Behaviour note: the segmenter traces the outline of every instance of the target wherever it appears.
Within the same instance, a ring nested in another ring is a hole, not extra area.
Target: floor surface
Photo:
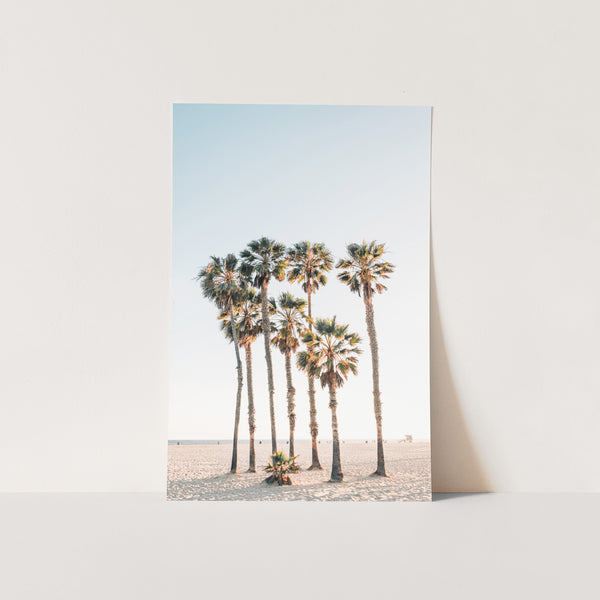
[[[248,599],[273,597],[303,600],[326,598],[361,599],[377,598],[544,599],[600,598],[597,572],[600,526],[600,495],[454,494],[436,495],[434,503],[264,503],[167,502],[161,494],[6,494],[0,496],[0,598],[59,600],[203,598]]]

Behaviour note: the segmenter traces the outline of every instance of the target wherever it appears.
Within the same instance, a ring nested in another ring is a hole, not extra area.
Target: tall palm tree
[[[349,286],[350,290],[362,296],[365,306],[366,322],[370,345],[372,364],[373,392],[374,406],[377,434],[377,467],[374,475],[386,477],[382,428],[382,413],[381,396],[379,384],[379,355],[377,338],[374,319],[373,298],[375,292],[381,293],[388,288],[381,281],[387,279],[394,270],[394,265],[380,259],[385,251],[385,244],[374,241],[369,243],[365,242],[360,244],[354,243],[347,246],[348,258],[339,260],[336,267],[342,271],[337,275],[339,280]]]
[[[346,381],[349,373],[357,374],[358,355],[361,351],[358,345],[361,341],[358,334],[348,332],[348,325],[337,324],[336,317],[332,319],[317,319],[315,324],[314,331],[308,331],[302,339],[309,349],[299,352],[297,360],[298,366],[313,377],[319,377],[322,388],[329,387],[329,406],[331,410],[333,446],[331,481],[343,481],[343,474],[341,464],[338,422],[337,417],[337,391]]]
[[[330,251],[321,243],[312,244],[308,241],[301,241],[288,248],[287,254],[289,262],[288,278],[289,282],[299,282],[307,295],[309,326],[312,331],[312,294],[318,290],[320,286],[327,283],[326,272],[330,271],[333,265],[333,259]],[[314,377],[308,375],[308,388],[310,419],[310,427],[312,446],[312,461],[309,470],[323,470],[319,460],[317,443],[318,431],[317,410],[316,406]]]
[[[284,245],[266,237],[261,237],[260,239],[251,241],[240,254],[241,260],[241,270],[243,274],[251,282],[253,286],[260,290],[261,296],[262,325],[267,367],[272,449],[272,453],[277,452],[277,445],[274,400],[274,387],[271,351],[268,288],[271,279],[273,278],[279,281],[284,280],[287,263]]]
[[[260,296],[252,288],[248,288],[243,296],[235,306],[235,321],[239,346],[244,348],[245,353],[247,386],[249,438],[249,467],[248,472],[256,473],[255,439],[255,431],[256,427],[253,382],[252,353],[252,345],[262,331],[261,314],[261,303]],[[233,341],[232,319],[229,311],[225,310],[218,316],[222,321],[221,326],[229,340]]]
[[[237,257],[231,253],[224,258],[212,256],[210,263],[198,273],[197,278],[200,282],[203,295],[214,302],[219,309],[227,311],[233,324],[235,324],[235,307],[245,294],[246,282],[239,270]],[[236,358],[237,380],[237,388],[231,468],[231,473],[237,473],[237,454],[239,425],[243,380],[242,365],[240,357],[237,330],[235,326],[231,328]]]
[[[306,301],[300,298],[296,298],[288,292],[284,292],[280,296],[277,303],[277,310],[274,317],[274,327],[277,335],[271,341],[282,353],[285,358],[285,362],[287,389],[287,398],[289,429],[289,456],[296,456],[294,440],[296,415],[294,411],[295,407],[295,389],[293,385],[291,355],[296,352],[307,327],[307,317],[303,310],[306,305]]]

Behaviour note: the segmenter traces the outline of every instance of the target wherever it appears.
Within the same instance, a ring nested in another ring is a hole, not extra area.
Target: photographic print
[[[431,495],[429,407],[429,222],[431,107],[207,104],[173,104],[173,244],[171,366],[167,499],[172,500],[260,501],[430,501]]]

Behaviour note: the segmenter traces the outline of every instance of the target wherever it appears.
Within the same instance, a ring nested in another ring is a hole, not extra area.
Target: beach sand
[[[431,501],[430,443],[389,441],[384,445],[388,478],[370,476],[376,465],[376,445],[372,440],[368,443],[346,442],[341,445],[341,456],[344,481],[340,483],[329,483],[332,448],[331,442],[322,441],[319,445],[319,455],[324,471],[307,471],[306,467],[310,466],[311,447],[309,442],[296,443],[297,462],[302,470],[292,475],[293,486],[279,486],[262,483],[267,475],[263,470],[270,456],[270,443],[256,444],[257,474],[244,473],[248,466],[248,444],[239,444],[238,476],[229,473],[232,448],[230,444],[214,445],[170,445],[168,449],[168,500],[265,501]],[[280,450],[287,451],[287,445],[279,445]]]

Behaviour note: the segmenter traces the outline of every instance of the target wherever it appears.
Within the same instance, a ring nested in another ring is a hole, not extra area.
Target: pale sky
[[[374,297],[375,320],[379,343],[384,437],[391,440],[411,433],[416,438],[429,439],[429,201],[431,112],[429,107],[388,107],[174,104],[173,109],[173,236],[171,385],[169,439],[232,439],[236,389],[234,348],[220,332],[216,309],[202,294],[194,277],[213,255],[238,254],[250,240],[266,236],[288,245],[301,240],[326,243],[336,260],[344,255],[347,243],[375,240],[386,243],[387,259],[397,267],[387,283],[388,291]],[[375,439],[370,354],[362,299],[337,280],[335,268],[328,275],[328,284],[313,295],[313,317],[337,317],[363,338],[358,372],[338,392],[338,416],[342,439]],[[253,346],[257,439],[270,438],[266,368],[263,341],[260,337]],[[278,438],[285,441],[288,431],[284,359],[278,349],[272,348]],[[309,439],[309,415],[306,377],[294,368],[296,395],[296,440]],[[317,386],[317,405],[321,439],[331,439],[327,391]],[[272,282],[269,295],[275,296],[287,289],[297,296],[306,297],[299,284]],[[248,439],[246,390],[244,386],[239,439]]]

